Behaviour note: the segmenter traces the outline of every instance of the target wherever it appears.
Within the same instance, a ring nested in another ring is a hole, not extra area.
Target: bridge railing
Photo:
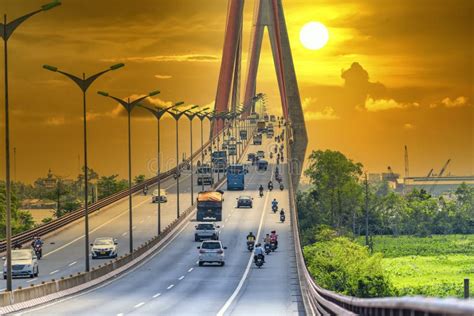
[[[12,239],[12,244],[22,244],[30,242],[35,236],[44,236],[62,228],[84,217],[84,207],[81,207],[58,218],[34,228],[15,235]],[[89,214],[91,214],[120,200],[128,196],[128,187],[127,189],[120,191],[98,201],[94,203],[89,204],[88,208]],[[150,186],[157,183],[158,179],[165,180],[176,173],[176,167],[169,170],[135,185],[131,189],[133,194],[143,189],[145,185]],[[201,148],[192,154],[191,157],[185,160],[179,164],[179,170],[180,170],[201,154]],[[0,240],[0,253],[6,251],[6,240]],[[203,144],[203,150],[210,146],[210,141]]]
[[[308,271],[304,257],[299,236],[298,212],[296,202],[296,191],[291,181],[289,181],[289,198],[297,268],[300,287],[306,312],[309,315],[353,315],[357,314],[364,315],[464,315],[474,315],[474,300],[464,300],[452,298],[431,298],[418,296],[416,297],[394,297],[365,299],[343,295],[325,289],[317,285],[317,284]],[[287,136],[286,140],[288,163],[292,163],[291,156],[290,143]],[[290,167],[286,169],[290,171],[294,169]],[[288,174],[288,179],[291,179],[291,174]]]

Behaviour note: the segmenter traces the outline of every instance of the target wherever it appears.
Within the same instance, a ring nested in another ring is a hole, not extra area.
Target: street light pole
[[[6,270],[7,282],[6,291],[12,291],[12,275],[11,244],[12,235],[11,228],[11,187],[10,164],[10,135],[9,112],[9,102],[8,67],[8,40],[18,26],[32,16],[38,13],[49,10],[61,4],[58,0],[44,5],[39,9],[18,18],[8,23],[7,22],[7,16],[5,13],[3,23],[0,23],[0,35],[4,42],[4,62],[5,110],[5,180],[6,224]]]
[[[171,106],[163,109],[156,107],[152,108],[144,106],[140,104],[138,106],[142,107],[150,112],[156,117],[157,121],[157,189],[158,193],[157,214],[157,234],[160,235],[161,233],[161,150],[160,121],[163,115],[169,110],[182,104],[184,102],[179,102]]]
[[[87,119],[86,94],[87,90],[94,81],[105,73],[121,68],[125,65],[122,63],[113,65],[106,70],[100,72],[87,78],[84,72],[82,76],[82,79],[71,74],[61,71],[56,67],[48,65],[43,65],[43,68],[50,71],[59,73],[71,79],[81,89],[83,96],[83,130],[84,164],[84,179],[85,183],[84,190],[84,212],[85,234],[85,264],[86,272],[90,271],[89,256],[89,222],[88,199],[88,174],[87,131]]]
[[[133,214],[132,191],[132,165],[131,158],[132,160],[131,147],[131,113],[134,108],[142,101],[149,97],[154,96],[160,93],[160,91],[155,91],[151,92],[147,95],[139,98],[131,102],[129,97],[127,101],[110,95],[106,92],[102,91],[98,91],[98,94],[103,96],[108,97],[116,101],[121,105],[122,105],[127,112],[128,132],[128,185],[129,207],[129,250],[131,254],[133,251]]]

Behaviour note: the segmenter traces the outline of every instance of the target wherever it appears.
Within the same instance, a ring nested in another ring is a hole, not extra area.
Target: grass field
[[[463,297],[463,280],[468,277],[474,283],[474,235],[445,235],[420,238],[419,237],[405,236],[396,237],[390,236],[374,236],[373,241],[374,252],[381,252],[385,255],[382,263],[399,295],[419,295],[443,297],[452,296]],[[365,239],[361,238],[357,241],[363,245]],[[471,296],[474,295],[473,285],[471,287]]]

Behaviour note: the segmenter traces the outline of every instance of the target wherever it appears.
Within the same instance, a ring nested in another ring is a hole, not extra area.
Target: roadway
[[[24,287],[69,275],[85,270],[84,249],[84,220],[78,220],[62,229],[46,236],[42,236],[44,241],[43,252],[43,257],[39,262],[39,276],[33,279],[25,278],[13,278],[13,288]],[[97,237],[112,237],[117,238],[119,256],[129,252],[129,230],[128,217],[129,212],[128,197],[89,215],[90,243]],[[135,248],[157,234],[157,204],[151,202],[151,196],[156,186],[149,188],[149,193],[146,197],[140,192],[133,195],[133,239]],[[168,203],[161,203],[161,225],[162,229],[175,220],[177,213],[176,209],[177,199],[176,180],[171,177],[161,182],[161,187],[167,191]],[[190,189],[190,173],[184,170],[180,179],[180,210],[182,211],[191,206]],[[95,267],[109,261],[111,259],[90,259],[90,266]],[[0,279],[0,291],[4,291],[6,287],[6,280]],[[201,191],[201,186],[196,185],[197,181],[194,176],[194,193]],[[194,163],[202,157],[200,155],[194,159]],[[24,249],[30,245],[23,245]],[[214,176],[217,182],[217,175]]]
[[[275,165],[271,164],[267,172],[257,172],[254,167],[249,167],[249,172],[246,176],[246,187],[244,191],[226,191],[224,195],[223,220],[220,224],[220,239],[226,247],[226,266],[197,266],[198,253],[196,247],[200,244],[194,241],[194,222],[189,220],[172,241],[142,264],[114,279],[88,291],[29,310],[24,314],[33,315],[158,315],[291,315],[301,313],[300,297],[292,239],[288,212],[286,223],[280,223],[278,214],[273,214],[271,210],[271,200],[276,197],[285,211],[289,209],[288,202],[287,179],[284,179],[285,190],[266,191],[263,198],[258,197],[258,185],[267,183],[273,174]],[[277,251],[267,256],[265,265],[258,270],[251,261],[252,254],[246,249],[246,235],[251,231],[261,239],[272,230],[276,230],[279,235],[279,247]],[[236,198],[240,195],[251,195],[254,199],[253,209],[236,209]],[[253,152],[263,147],[250,145],[248,150]],[[264,141],[267,155],[271,144],[269,140]]]

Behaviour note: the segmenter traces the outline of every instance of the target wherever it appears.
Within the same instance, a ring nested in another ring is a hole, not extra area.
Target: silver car
[[[117,243],[116,239],[115,239],[111,237],[99,237],[101,238],[96,238],[92,244],[91,245],[91,253],[92,259],[103,258],[116,258],[118,254]]]
[[[219,232],[217,229],[221,227],[212,223],[200,223],[194,227],[196,228],[195,235],[195,241],[200,241],[204,239],[209,239],[218,240],[219,238]]]
[[[224,251],[228,247],[223,247],[221,241],[208,240],[207,241],[203,241],[200,247],[196,247],[199,249],[199,266],[201,266],[205,263],[217,263],[224,267],[225,261],[225,256]]]
[[[33,251],[29,249],[22,249],[18,250],[12,250],[12,277],[19,276],[28,276],[32,278],[37,277],[39,273],[39,269],[37,257]],[[6,279],[7,277],[7,267],[5,261],[3,268],[3,278]]]

